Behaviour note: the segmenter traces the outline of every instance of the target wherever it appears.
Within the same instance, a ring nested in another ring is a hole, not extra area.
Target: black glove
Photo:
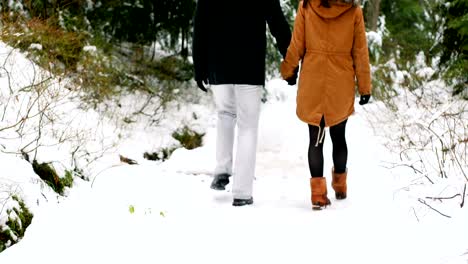
[[[204,80],[196,80],[196,81],[198,88],[204,92],[207,92],[207,90],[204,84],[204,83],[207,84],[208,82],[208,80],[206,79]]]
[[[286,79],[287,83],[292,86],[296,84],[298,76],[298,71],[299,67],[296,67],[294,71],[293,76],[289,77],[291,78]]]
[[[360,98],[359,104],[362,105],[364,105],[368,103],[371,96],[370,94],[366,95],[361,95]]]

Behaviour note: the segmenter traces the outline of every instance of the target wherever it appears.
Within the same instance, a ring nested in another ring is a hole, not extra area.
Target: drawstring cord
[[[325,136],[325,128],[322,129],[322,134],[321,138],[319,142],[319,144],[322,144]]]
[[[318,133],[316,142],[315,147],[318,147],[319,142],[320,138],[321,131],[321,127],[319,125],[319,132]]]
[[[320,126],[319,127],[319,131],[318,133],[316,142],[315,147],[318,147],[318,145],[323,143],[324,138],[325,134],[325,128],[321,129],[323,128]]]

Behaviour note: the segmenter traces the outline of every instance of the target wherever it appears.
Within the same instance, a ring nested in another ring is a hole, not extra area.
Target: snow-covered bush
[[[420,87],[411,90],[404,87],[395,86],[398,95],[389,99],[392,109],[380,103],[373,105],[382,115],[374,116],[370,120],[374,125],[376,134],[386,138],[385,142],[389,151],[394,154],[394,160],[387,160],[384,165],[390,169],[399,169],[406,168],[408,177],[407,182],[411,182],[410,186],[404,186],[416,203],[416,212],[423,210],[430,210],[440,206],[442,202],[447,202],[445,209],[464,207],[468,180],[468,102],[456,97],[453,97],[442,80],[430,80],[433,71],[421,64],[416,71],[420,74]],[[446,213],[441,215],[450,217]],[[453,203],[447,203],[448,199]]]
[[[145,152],[143,156],[144,156],[145,159],[153,161],[165,161],[169,159],[172,154],[177,148],[177,147],[173,146],[175,147],[171,147],[161,148],[160,150],[152,152]]]
[[[6,210],[6,222],[3,224],[0,217],[0,221],[0,253],[7,248],[18,242],[23,238],[26,228],[30,225],[32,221],[33,215],[22,200],[15,195],[13,195],[4,200],[5,201],[0,200],[0,206],[2,206],[2,210],[0,210],[0,215],[1,217],[4,207],[9,200],[14,202],[15,206]]]
[[[383,15],[379,17],[378,22],[378,26],[377,31],[369,31],[366,33],[369,50],[369,54],[372,62],[374,63],[372,64],[378,64],[382,55],[383,50],[382,52],[383,38],[388,37],[389,33],[385,25],[385,15]]]

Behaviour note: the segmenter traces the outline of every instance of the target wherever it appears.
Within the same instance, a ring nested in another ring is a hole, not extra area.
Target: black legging
[[[310,140],[308,154],[309,168],[312,177],[320,177],[324,176],[323,171],[324,158],[323,157],[323,143],[325,130],[325,122],[324,117],[321,118],[320,128],[309,124],[309,134]],[[347,119],[342,122],[334,126],[330,127],[330,134],[333,146],[333,152],[332,154],[333,158],[334,170],[337,173],[344,173],[346,169],[348,152],[345,135],[345,131]]]

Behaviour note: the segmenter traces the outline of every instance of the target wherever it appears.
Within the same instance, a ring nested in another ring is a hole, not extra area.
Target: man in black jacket
[[[266,23],[275,39],[279,50],[284,57],[291,39],[291,31],[282,11],[279,0],[198,0],[194,21],[193,52],[193,61],[195,69],[195,79],[199,88],[206,92],[205,84],[210,84],[214,97],[218,114],[217,129],[216,165],[211,189],[224,190],[233,172],[233,156],[234,132],[236,124],[238,128],[237,149],[234,178],[232,190],[234,198],[233,205],[238,206],[253,204],[252,187],[254,178],[259,117],[262,91],[265,81]]]

